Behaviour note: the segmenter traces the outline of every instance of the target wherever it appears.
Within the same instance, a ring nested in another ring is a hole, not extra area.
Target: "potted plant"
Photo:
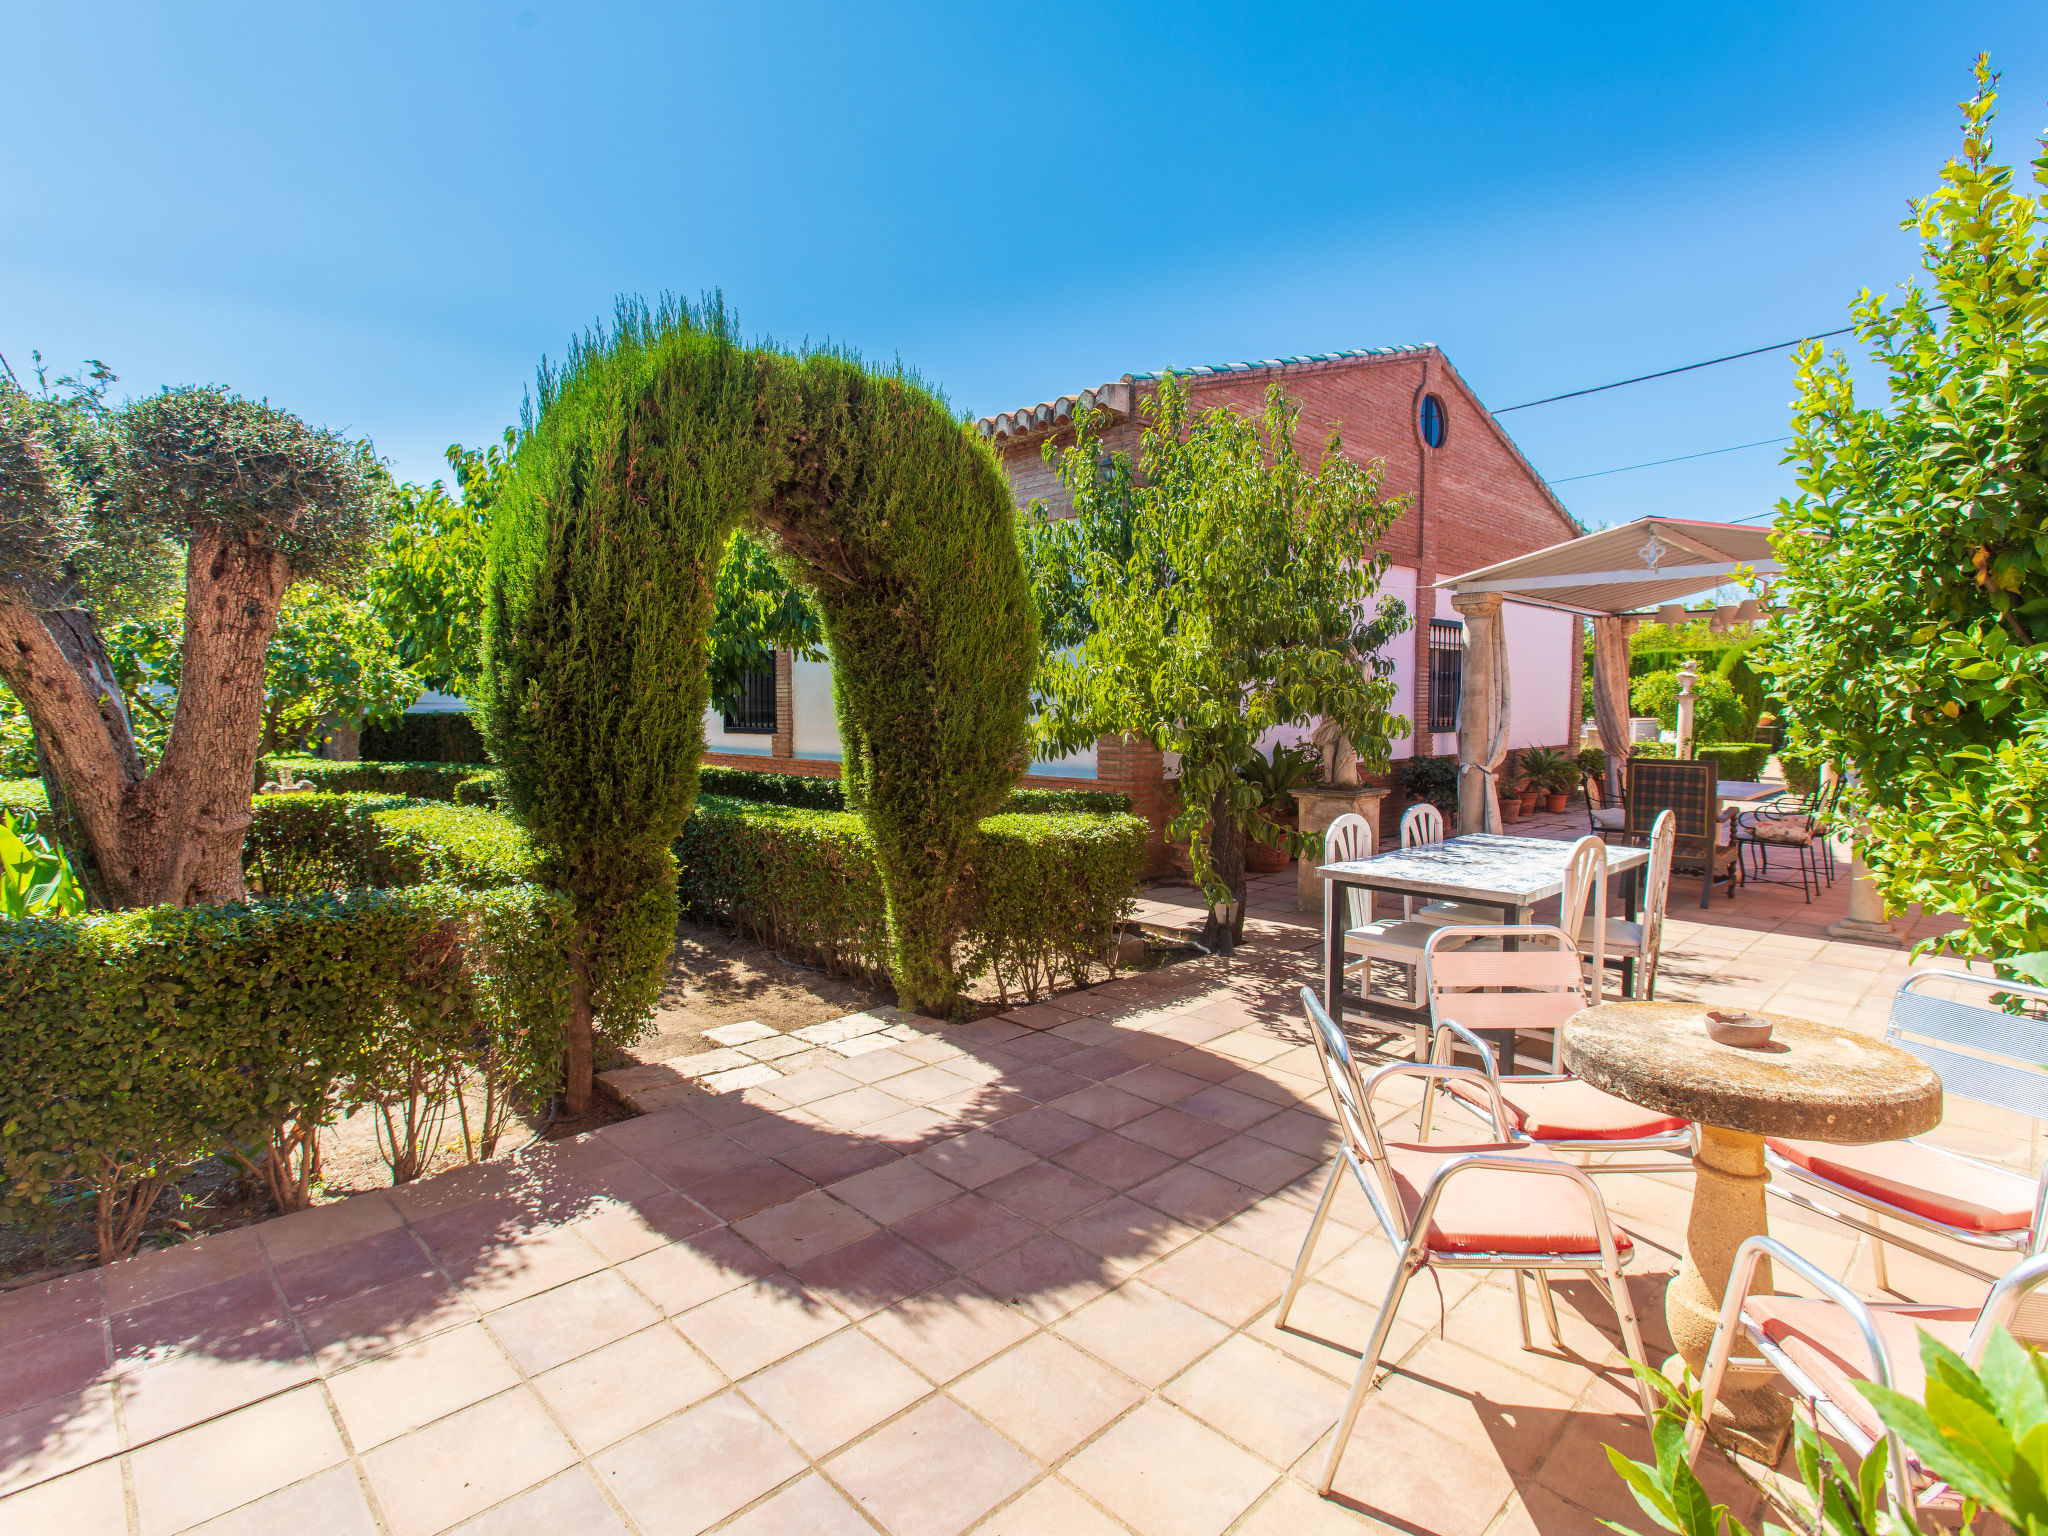
[[[1499,805],[1502,824],[1512,824],[1520,819],[1522,812],[1522,802],[1518,793],[1503,788],[1499,795]]]
[[[1252,761],[1239,770],[1239,777],[1261,790],[1262,798],[1255,817],[1291,831],[1298,823],[1298,809],[1291,793],[1294,788],[1314,783],[1319,775],[1320,758],[1311,750],[1276,745],[1269,757],[1254,753]],[[1276,873],[1284,869],[1292,856],[1286,846],[1268,843],[1248,834],[1245,844],[1246,869],[1255,873]]]
[[[1525,749],[1520,756],[1520,768],[1527,782],[1537,787],[1547,798],[1547,809],[1554,813],[1568,809],[1570,791],[1577,785],[1579,774],[1576,761],[1562,751],[1539,747]]]

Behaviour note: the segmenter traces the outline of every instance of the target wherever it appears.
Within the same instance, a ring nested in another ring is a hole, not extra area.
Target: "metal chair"
[[[1407,971],[1409,992],[1405,998],[1379,997],[1382,1003],[1419,1012],[1427,1006],[1426,948],[1431,935],[1440,931],[1428,923],[1410,919],[1375,921],[1372,914],[1373,901],[1371,892],[1349,890],[1344,893],[1349,904],[1345,931],[1346,971],[1359,973],[1361,996],[1370,993],[1372,961],[1379,960]],[[1324,835],[1327,862],[1361,862],[1374,856],[1374,831],[1364,818],[1351,812],[1336,818]],[[1428,1051],[1427,1026],[1420,1018],[1412,1028],[1414,1059],[1422,1060]]]
[[[1840,791],[1840,781],[1833,781],[1805,803],[1788,806],[1780,803],[1737,815],[1732,835],[1739,854],[1744,847],[1754,851],[1758,880],[1768,879],[1768,856],[1772,848],[1792,852],[1798,860],[1803,897],[1809,904],[1821,891],[1823,878],[1830,887],[1834,881],[1833,853],[1827,823]]]
[[[1738,1248],[1702,1379],[1702,1419],[1689,1431],[1688,1454],[1696,1457],[1705,1437],[1704,1423],[1722,1389],[1738,1334],[1744,1335],[1759,1354],[1859,1457],[1868,1455],[1880,1437],[1888,1442],[1886,1474],[1896,1501],[1909,1519],[1918,1509],[1917,1464],[1897,1435],[1888,1429],[1854,1383],[1866,1379],[1918,1399],[1925,1392],[1917,1335],[1923,1329],[1976,1368],[1996,1327],[2010,1327],[2021,1301],[2048,1276],[2048,1255],[2029,1258],[1996,1282],[1981,1309],[1867,1303],[1833,1276],[1774,1237],[1752,1236]],[[1766,1259],[1783,1266],[1820,1292],[1822,1298],[1752,1294],[1757,1268]],[[1869,1364],[1860,1370],[1854,1360],[1859,1352]]]
[[[1731,897],[1741,878],[1741,867],[1729,825],[1722,817],[1716,765],[1710,762],[1635,758],[1629,762],[1626,807],[1626,835],[1637,846],[1647,842],[1659,814],[1669,809],[1676,819],[1673,868],[1697,869],[1702,873],[1701,908],[1709,907],[1715,880],[1726,879]]]
[[[1668,810],[1659,813],[1650,831],[1650,857],[1644,869],[1644,891],[1638,920],[1605,915],[1605,901],[1597,902],[1599,940],[1604,962],[1620,963],[1637,962],[1626,993],[1637,1000],[1653,1000],[1676,840],[1676,816]],[[1581,949],[1593,946],[1596,919],[1590,918],[1578,929]]]
[[[1885,1253],[1887,1243],[1988,1282],[1995,1274],[1876,1225],[1878,1218],[1947,1238],[1964,1246],[2032,1257],[2048,1249],[2048,1170],[2037,1180],[2002,1167],[1910,1139],[1864,1144],[1836,1144],[1769,1138],[1765,1157],[1773,1175],[1769,1193],[1873,1238],[1873,1272],[1879,1288],[1890,1288]],[[1884,1038],[1937,1069],[1945,1093],[2037,1118],[2048,1118],[2048,1081],[2037,1065],[2048,1058],[2048,1022],[1923,993],[1920,986],[1939,979],[1994,993],[2048,1003],[2048,988],[1948,970],[1917,972],[1899,986]],[[1867,1221],[1844,1208],[1869,1213]]]
[[[1626,827],[1625,799],[1611,805],[1607,803],[1606,787],[1603,775],[1582,772],[1581,779],[1589,820],[1589,832],[1606,840],[1614,840],[1625,835]]]
[[[1350,1171],[1400,1258],[1365,1348],[1317,1488],[1328,1495],[1365,1395],[1370,1390],[1403,1294],[1413,1276],[1428,1267],[1509,1269],[1515,1272],[1524,1348],[1531,1347],[1524,1276],[1569,1270],[1595,1279],[1615,1308],[1629,1359],[1645,1360],[1639,1329],[1622,1273],[1633,1252],[1632,1240],[1614,1225],[1589,1174],[1527,1140],[1435,1145],[1387,1141],[1373,1114],[1372,1099],[1384,1083],[1401,1076],[1489,1085],[1493,1079],[1474,1069],[1427,1063],[1392,1063],[1361,1081],[1347,1043],[1309,989],[1299,994],[1315,1040],[1339,1129],[1338,1150],[1274,1321],[1284,1327],[1345,1172]],[[1540,1288],[1553,1339],[1558,1335],[1547,1286]],[[1648,1385],[1637,1383],[1646,1417],[1655,1411]],[[1496,1123],[1505,1123],[1506,1109],[1495,1102]]]

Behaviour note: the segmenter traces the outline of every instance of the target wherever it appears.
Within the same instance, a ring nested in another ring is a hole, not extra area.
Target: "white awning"
[[[1766,527],[1651,517],[1594,533],[1435,583],[1437,587],[1460,593],[1496,592],[1592,614],[1629,612],[1683,599],[1725,584],[1741,568],[1765,579],[1782,574]]]

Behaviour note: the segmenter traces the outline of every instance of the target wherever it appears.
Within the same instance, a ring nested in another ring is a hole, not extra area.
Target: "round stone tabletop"
[[[1566,1067],[1596,1087],[1658,1112],[1752,1134],[1847,1143],[1890,1140],[1929,1131],[1942,1119],[1940,1078],[1926,1064],[1897,1047],[1853,1032],[1779,1014],[1763,1014],[1775,1024],[1772,1041],[1758,1050],[1721,1045],[1706,1034],[1699,1003],[1609,1001],[1580,1011],[1563,1026],[1562,1055]]]

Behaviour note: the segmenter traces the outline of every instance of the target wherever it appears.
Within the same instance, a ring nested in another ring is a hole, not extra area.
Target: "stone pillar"
[[[320,754],[330,760],[343,761],[359,761],[361,757],[361,735],[359,722],[333,725]]]
[[[794,716],[793,689],[793,653],[779,650],[774,653],[776,726],[771,745],[771,757],[784,760],[793,758]]]
[[[1829,926],[1827,931],[1830,937],[1896,947],[1903,943],[1889,922],[1882,894],[1864,862],[1860,842],[1853,850],[1849,881],[1849,916]]]
[[[1609,805],[1617,804],[1625,781],[1625,770],[1630,746],[1629,703],[1630,638],[1639,621],[1619,615],[1599,615],[1593,620],[1594,640],[1593,682],[1596,723],[1602,746],[1608,760],[1606,789]]]
[[[1504,639],[1503,598],[1499,593],[1453,594],[1453,607],[1464,617],[1466,630],[1458,734],[1459,743],[1458,834],[1502,831],[1495,776],[1505,756],[1510,694]]]
[[[1676,707],[1676,742],[1673,756],[1679,760],[1690,760],[1694,754],[1696,700],[1698,676],[1696,659],[1687,659],[1679,670],[1680,691]]]
[[[1377,847],[1380,810],[1386,791],[1380,788],[1326,787],[1293,790],[1299,811],[1299,831],[1322,833],[1342,814],[1355,813],[1363,817],[1373,830]],[[1323,883],[1316,872],[1321,859],[1303,856],[1297,863],[1299,911],[1319,913],[1323,912]]]

